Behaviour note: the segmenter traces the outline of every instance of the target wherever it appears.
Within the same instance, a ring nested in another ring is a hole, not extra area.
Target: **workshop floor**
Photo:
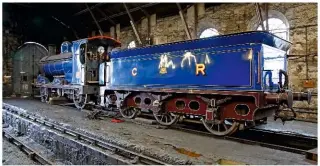
[[[20,107],[44,117],[78,128],[82,129],[100,136],[107,140],[129,148],[139,150],[146,154],[164,158],[166,160],[181,160],[181,162],[189,161],[193,164],[215,164],[220,159],[230,160],[245,164],[254,164],[273,165],[277,164],[284,165],[291,165],[295,164],[300,165],[304,165],[309,164],[302,155],[276,150],[255,145],[249,145],[240,143],[206,136],[202,136],[190,133],[168,129],[158,129],[149,125],[142,125],[126,121],[122,123],[112,123],[111,119],[99,120],[90,120],[86,117],[86,113],[72,108],[50,105],[33,100],[23,99],[4,99],[3,102]],[[177,149],[182,148],[196,153],[200,155],[200,157],[190,157],[177,151]],[[275,122],[268,126],[278,126]],[[283,127],[281,122],[279,125]],[[292,127],[294,125],[287,125]]]

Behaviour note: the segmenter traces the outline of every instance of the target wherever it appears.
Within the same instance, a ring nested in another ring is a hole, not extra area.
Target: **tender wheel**
[[[120,112],[123,117],[129,119],[134,119],[140,111],[139,110],[138,108],[130,107],[128,108],[120,109]]]
[[[41,102],[47,102],[49,99],[49,93],[47,88],[41,88],[40,90]]]
[[[73,97],[73,101],[76,107],[76,108],[81,109],[83,109],[85,107],[87,100],[87,94],[80,94],[76,92],[74,92]]]
[[[231,135],[233,133],[238,130],[239,124],[238,122],[229,120],[217,120],[210,122],[207,121],[207,122],[203,119],[201,119],[202,122],[206,129],[213,134],[219,136]]]
[[[179,116],[166,111],[167,112],[159,111],[153,113],[155,118],[159,124],[166,126],[169,126],[174,124],[178,121],[179,117]]]

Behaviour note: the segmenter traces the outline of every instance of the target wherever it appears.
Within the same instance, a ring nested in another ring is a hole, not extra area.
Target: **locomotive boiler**
[[[40,61],[41,67],[40,65],[41,73],[48,77],[49,78],[53,78],[64,77],[67,84],[71,82],[72,68],[72,53],[70,52],[71,53],[67,52],[69,53],[64,53],[59,55],[47,56],[41,59]],[[59,79],[55,79],[55,84],[56,83],[58,83],[56,81],[60,81]]]

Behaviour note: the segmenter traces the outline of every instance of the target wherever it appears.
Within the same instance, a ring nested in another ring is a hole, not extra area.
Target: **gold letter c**
[[[137,68],[133,68],[132,71],[132,76],[136,76],[137,74]]]

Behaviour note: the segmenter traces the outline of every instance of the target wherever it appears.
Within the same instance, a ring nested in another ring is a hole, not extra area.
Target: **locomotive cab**
[[[100,80],[102,79],[98,77],[106,75],[103,69],[105,65],[106,62],[110,61],[110,52],[113,48],[117,47],[121,44],[120,43],[113,39],[106,37],[102,36],[98,36],[98,37],[89,38],[87,43],[82,44],[80,47],[80,55],[79,59],[82,66],[83,66],[84,72],[84,79],[83,84],[86,85],[99,85],[104,84],[104,80]]]

